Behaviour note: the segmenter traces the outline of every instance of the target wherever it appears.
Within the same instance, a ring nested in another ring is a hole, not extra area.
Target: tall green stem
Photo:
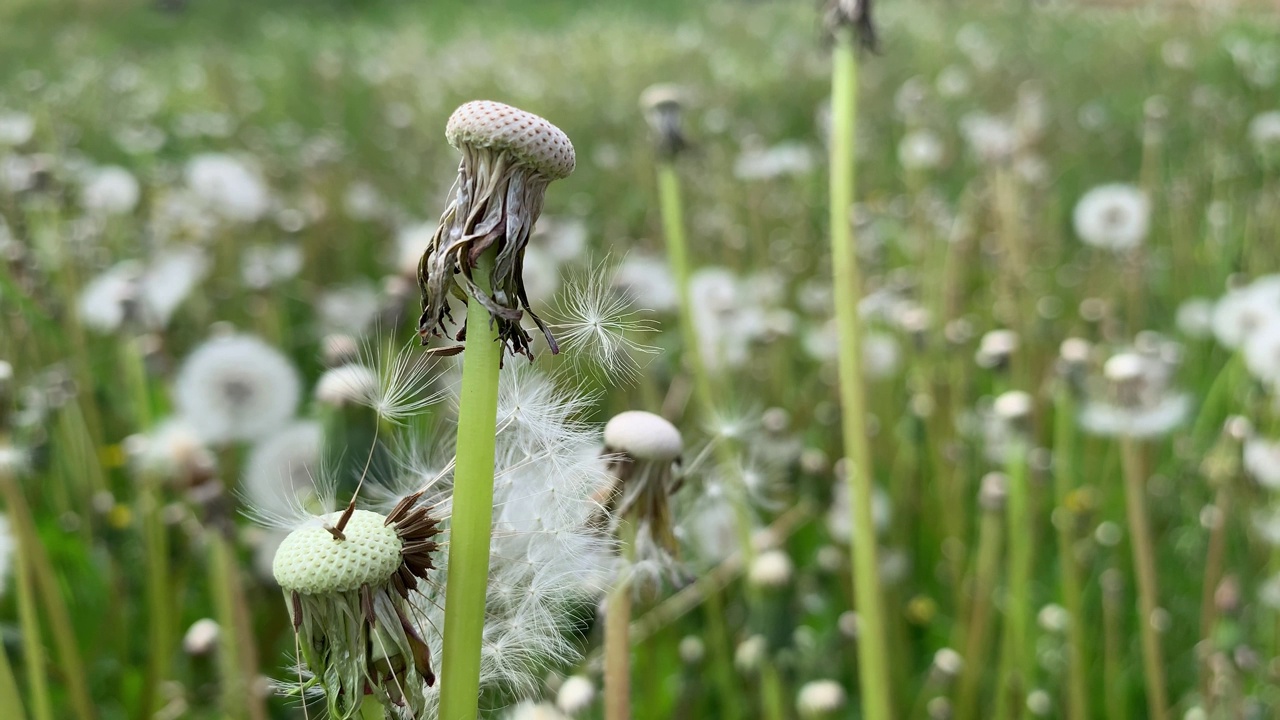
[[[1168,720],[1167,693],[1159,635],[1152,623],[1158,606],[1155,555],[1151,531],[1145,503],[1145,483],[1141,447],[1133,438],[1123,437],[1121,441],[1127,513],[1139,600],[1139,623],[1149,719],[1154,720]]]
[[[1008,531],[1006,617],[1004,643],[997,703],[997,718],[1021,715],[1022,700],[1031,684],[1031,679],[1028,675],[1033,667],[1029,634],[1031,609],[1030,588],[1032,569],[1032,538],[1034,531],[1030,506],[1025,450],[1020,442],[1015,441],[1007,464],[1008,474],[1008,492],[1006,508]]]
[[[978,549],[973,584],[970,620],[966,633],[963,656],[965,661],[962,667],[955,717],[959,720],[967,720],[974,717],[983,679],[986,675],[989,636],[988,629],[992,612],[992,595],[999,573],[1002,539],[1003,523],[998,511],[984,509],[979,527]]]
[[[18,612],[22,634],[23,650],[28,692],[35,720],[53,720],[52,705],[49,692],[45,655],[32,584],[32,570],[24,549],[20,546],[15,555],[15,574]]]
[[[1070,390],[1063,388],[1057,392],[1053,455],[1055,500],[1058,515],[1055,519],[1059,553],[1061,594],[1063,604],[1068,613],[1067,640],[1068,663],[1067,678],[1067,720],[1084,720],[1088,715],[1089,695],[1086,688],[1086,661],[1084,603],[1080,576],[1073,550],[1075,539],[1073,514],[1070,510],[1068,496],[1075,486],[1074,465],[1074,405]]]
[[[499,376],[503,348],[487,310],[473,297],[468,303],[463,371],[459,405],[452,521],[450,529],[444,624],[440,714],[441,720],[472,720],[477,716],[482,635],[484,625],[492,525],[497,401]],[[488,253],[479,260],[472,276],[483,292],[488,292],[488,280],[494,257]]]
[[[855,139],[857,68],[852,33],[846,29],[839,32],[835,44],[832,83],[832,126],[830,146],[830,218],[836,318],[839,340],[839,379],[844,449],[849,461],[848,479],[853,515],[853,547],[855,600],[860,619],[858,654],[863,716],[869,720],[887,720],[892,716],[888,672],[889,662],[885,631],[885,615],[879,577],[872,507],[872,484],[871,461],[865,425],[866,412],[861,367],[860,331],[857,310],[861,289],[850,216],[855,196]]]
[[[695,399],[704,418],[710,420],[715,409],[715,393],[701,353],[698,328],[695,322],[689,284],[690,270],[688,247],[685,233],[679,177],[673,161],[662,160],[657,169],[660,207],[663,221],[668,262],[676,283],[680,304],[680,323],[683,342],[683,357],[693,377]],[[726,717],[737,717],[740,711],[738,691],[733,680],[733,670],[728,664],[732,655],[731,647],[726,646],[713,650],[712,656],[719,667],[715,673]],[[735,513],[737,537],[745,568],[754,556],[754,547],[751,541],[750,513],[744,498],[735,492],[730,499]],[[717,460],[728,472],[737,467],[732,448],[727,442],[717,442],[716,446]],[[725,643],[729,642],[727,627],[721,614],[712,625],[723,632],[713,634],[712,641],[717,642],[715,635],[722,635]],[[715,614],[723,613],[723,603],[713,590],[708,607]]]
[[[631,717],[630,706],[630,661],[631,657],[630,626],[632,610],[632,589],[630,581],[623,577],[610,593],[605,621],[605,664],[604,679],[606,720],[627,720]],[[620,522],[618,536],[624,562],[629,565],[634,558],[633,547],[634,531],[632,523],[625,519]]]
[[[0,707],[6,707],[14,720],[26,720],[26,716],[15,676],[6,651],[0,647]]]

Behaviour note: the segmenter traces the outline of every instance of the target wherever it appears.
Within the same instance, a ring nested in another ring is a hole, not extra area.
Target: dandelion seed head
[[[594,701],[596,691],[594,683],[587,677],[583,675],[574,675],[565,679],[558,690],[556,698],[556,704],[559,709],[569,716],[574,716],[587,710]]]
[[[1147,238],[1150,222],[1150,201],[1140,188],[1124,184],[1108,184],[1093,188],[1080,198],[1073,212],[1073,222],[1076,233],[1082,241],[1089,245],[1118,252],[1131,250],[1137,247]]]
[[[80,201],[83,208],[92,213],[107,215],[120,215],[132,212],[140,199],[140,186],[136,177],[126,169],[116,166],[106,166],[95,169],[88,174],[81,188]]]
[[[826,717],[843,709],[847,703],[847,695],[842,685],[833,680],[819,680],[809,682],[801,686],[797,698],[797,710],[802,718],[821,718]]]
[[[604,437],[606,447],[624,453],[638,460],[670,463],[678,459],[683,450],[683,441],[679,430],[667,420],[657,415],[643,411],[627,411],[614,416],[605,426]]]
[[[903,136],[899,143],[897,152],[900,166],[908,170],[928,170],[936,168],[942,163],[945,155],[945,148],[940,138],[933,131],[921,129],[910,132]]]
[[[217,622],[210,618],[203,618],[193,623],[188,629],[183,638],[182,645],[185,653],[192,656],[202,656],[207,655],[216,649],[217,644],[220,634],[220,628]]]
[[[261,437],[276,429],[295,413],[301,394],[301,382],[296,370],[284,355],[258,338],[248,335],[232,335],[208,340],[188,355],[178,372],[173,391],[176,408],[196,433],[210,443],[216,444],[234,440],[249,440]]]
[[[229,155],[214,153],[196,155],[188,161],[184,169],[184,173],[187,186],[203,205],[220,218],[234,222],[253,222],[263,217],[269,209],[270,197],[267,187],[258,174],[242,161]]]
[[[1246,286],[1229,290],[1216,304],[1212,323],[1214,335],[1223,346],[1230,348],[1238,348],[1255,332],[1280,318],[1280,275],[1270,275],[1259,278]]]
[[[1243,465],[1246,471],[1262,486],[1271,490],[1280,490],[1280,441],[1251,436],[1244,441],[1243,448]]]
[[[20,146],[28,142],[34,135],[36,125],[34,117],[27,112],[0,110],[0,145],[12,147]]]
[[[748,569],[747,578],[750,583],[756,587],[774,590],[783,588],[790,584],[794,571],[794,564],[789,556],[783,550],[769,550],[756,556]]]

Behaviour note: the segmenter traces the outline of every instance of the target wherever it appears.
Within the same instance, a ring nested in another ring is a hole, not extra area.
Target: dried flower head
[[[660,416],[644,411],[626,411],[613,417],[605,426],[604,437],[610,472],[616,478],[609,503],[614,517],[636,521],[638,532],[645,534],[665,552],[673,556],[677,549],[669,499],[679,488],[682,478],[675,472],[683,449],[682,436],[676,427]]]
[[[872,0],[828,0],[824,13],[824,24],[828,32],[833,35],[848,27],[852,29],[860,47],[876,53],[879,49],[879,39],[872,21]]]
[[[418,276],[423,308],[418,331],[424,342],[430,337],[442,335],[450,315],[449,295],[475,298],[488,310],[502,340],[511,353],[531,355],[529,334],[519,324],[526,311],[545,335],[553,353],[559,349],[549,329],[530,309],[522,275],[525,250],[533,227],[541,212],[546,187],[551,181],[567,177],[576,166],[572,143],[562,131],[539,116],[493,101],[472,101],[457,108],[448,121],[445,137],[463,155],[452,197],[419,264]],[[496,254],[489,272],[487,292],[477,285],[473,276],[481,256],[492,249]]]
[[[435,684],[429,647],[418,631],[411,594],[433,569],[432,555],[437,548],[438,521],[419,500],[421,492],[405,497],[388,515],[350,508],[343,513],[332,513],[296,529],[283,540],[273,562],[273,575],[285,594],[301,659],[312,675],[301,683],[302,694],[317,686],[324,694],[330,717],[343,719],[355,717],[367,691],[385,705],[425,708],[424,687]]]
[[[640,97],[640,103],[646,119],[653,133],[657,150],[662,159],[672,159],[690,146],[684,131],[682,120],[682,111],[686,101],[686,94],[682,88],[671,84],[656,84],[643,91]]]

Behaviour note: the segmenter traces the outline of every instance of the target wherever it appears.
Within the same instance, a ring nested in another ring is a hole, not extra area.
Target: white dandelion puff
[[[183,362],[174,385],[174,401],[178,410],[196,433],[209,443],[257,439],[277,429],[295,413],[301,394],[301,383],[297,371],[285,355],[252,335],[233,335],[209,340],[194,350]]]
[[[140,188],[137,178],[126,169],[116,166],[105,166],[94,170],[89,173],[81,189],[80,200],[84,209],[92,213],[104,215],[118,215],[130,213],[137,206],[140,196]]]
[[[1146,238],[1149,230],[1151,209],[1149,200],[1145,192],[1135,186],[1117,183],[1098,186],[1088,191],[1077,203],[1073,212],[1073,222],[1076,233],[1084,243],[1097,247],[1114,251],[1127,251],[1138,247]]]

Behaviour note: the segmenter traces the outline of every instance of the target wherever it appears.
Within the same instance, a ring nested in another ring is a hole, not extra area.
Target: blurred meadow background
[[[808,2],[321,2],[8,0],[0,12],[0,717],[40,719],[325,718],[335,707],[294,663],[301,647],[272,563],[296,509],[313,511],[335,485],[339,511],[365,475],[364,501],[390,502],[426,487],[444,532],[420,593],[422,634],[439,670],[459,361],[418,347],[418,263],[448,202],[459,159],[443,135],[451,111],[468,100],[494,99],[546,117],[575,145],[577,170],[551,186],[523,263],[528,298],[565,347],[505,360],[498,401],[498,473],[480,684],[484,718],[1268,718],[1280,711],[1280,274],[1280,17],[1265,5],[885,0],[874,7],[879,50],[857,52],[856,203],[849,215],[861,274],[857,346],[865,397],[856,413],[871,475],[870,512],[860,512],[842,439],[828,187],[833,51],[820,7]],[[659,467],[661,517],[632,517],[658,548],[628,536],[607,451],[631,452],[600,434],[606,420],[631,409],[659,414],[679,429],[680,462]],[[364,703],[363,717],[435,717],[435,688],[403,689]],[[687,147],[662,147],[641,93],[667,82]],[[883,600],[873,622],[884,649],[868,674],[866,614],[855,611],[855,583]],[[606,652],[606,606],[631,619],[628,645]],[[875,575],[857,571],[852,535],[873,539]],[[608,664],[621,661],[632,689],[603,682]],[[357,656],[392,663],[362,638]],[[680,227],[688,258],[669,256]]]

